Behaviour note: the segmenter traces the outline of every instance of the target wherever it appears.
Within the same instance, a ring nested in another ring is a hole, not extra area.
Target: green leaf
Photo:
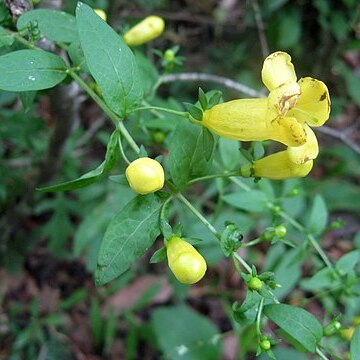
[[[138,196],[129,202],[112,220],[108,226],[102,242],[98,258],[98,264],[96,272],[96,285],[101,286],[114,279],[129,269],[132,264],[146,252],[153,243],[160,232],[159,225],[159,216],[161,207],[163,203],[163,199],[153,193],[145,196]]]
[[[73,65],[80,68],[83,72],[90,73],[90,72],[87,65],[83,51],[79,40],[78,40],[71,43],[68,48],[68,54],[71,60]]]
[[[116,129],[111,136],[108,144],[105,159],[97,168],[93,170],[88,172],[77,179],[62,183],[45,187],[37,188],[38,191],[45,192],[54,192],[74,190],[88,186],[98,181],[104,177],[111,170],[115,163],[117,158],[118,152],[118,137],[119,135]]]
[[[305,290],[317,292],[326,289],[334,288],[340,284],[336,279],[334,276],[335,275],[335,271],[326,267],[316,272],[315,275],[310,278],[304,278],[301,282],[301,288],[305,289]]]
[[[325,228],[328,220],[328,211],[324,200],[321,195],[316,195],[312,206],[309,220],[307,225],[307,229],[312,233],[317,234],[319,234],[324,231]]]
[[[7,32],[4,28],[0,26],[0,47],[7,46],[11,46],[13,44],[14,40],[14,38],[10,35]]]
[[[233,170],[235,167],[239,166],[239,157],[240,153],[239,148],[239,142],[236,140],[228,139],[221,137],[220,136],[219,143],[219,149],[220,155],[222,162],[227,170]]]
[[[35,20],[38,24],[39,29],[42,35],[43,35],[51,41],[68,43],[72,42],[76,40],[78,36],[77,34],[76,21],[75,17],[65,12],[52,9],[38,9],[23,13],[19,18],[16,25],[19,31],[26,29],[29,23]]]
[[[221,352],[221,344],[216,327],[205,317],[185,306],[169,306],[157,308],[152,314],[151,325],[155,334],[159,348],[163,353],[166,358],[174,360],[216,360],[220,358]]]
[[[339,259],[336,264],[336,268],[339,272],[341,275],[345,275],[351,273],[354,269],[356,265],[359,261],[360,256],[360,252],[359,250],[355,250],[346,254]]]
[[[202,130],[199,126],[191,124],[186,121],[180,120],[171,140],[169,148],[170,154],[169,153],[168,163],[171,176],[176,186],[180,189],[185,188],[188,181],[196,177],[204,176],[208,173],[212,160],[215,148],[215,138],[213,142],[209,137],[204,142],[204,135]]]
[[[214,149],[215,145],[215,137],[207,128],[203,127],[202,128],[202,133],[203,145],[202,143],[203,150],[203,154],[207,162],[209,162],[213,154]]]
[[[265,210],[267,202],[267,196],[262,191],[256,190],[251,190],[246,192],[242,191],[237,192],[229,194],[222,196],[222,198],[225,202],[234,207],[239,209],[244,210],[251,212],[262,212]]]
[[[248,290],[245,299],[241,305],[237,302],[234,303],[232,307],[234,319],[237,322],[242,325],[250,325],[255,321],[257,313],[257,308],[260,301],[261,297],[258,293]]]
[[[114,215],[133,198],[135,197],[135,193],[131,189],[128,184],[124,185],[113,184],[109,183],[108,196],[96,206],[92,207],[91,211],[87,212],[81,223],[77,228],[74,236],[73,245],[73,255],[77,257],[84,255],[86,263],[87,270],[91,272],[95,272],[97,262],[97,258],[102,238],[110,221],[111,221]]]
[[[56,55],[40,50],[19,50],[0,56],[0,89],[10,91],[30,91],[46,89],[53,87],[62,81],[66,76],[66,65],[63,59]]]
[[[272,304],[264,306],[264,312],[265,315],[299,343],[308,351],[315,353],[317,345],[323,336],[323,330],[321,325],[317,319],[312,314],[301,308],[300,308],[285,304]]]
[[[360,326],[357,326],[351,340],[350,347],[351,360],[360,360]]]
[[[163,247],[154,252],[150,259],[149,263],[157,263],[165,261],[167,258],[167,254],[166,249],[167,248]]]
[[[76,9],[76,17],[80,40],[89,70],[99,86],[105,101],[111,109],[124,118],[128,111],[136,107],[142,101],[143,93],[142,84],[134,55],[118,34],[106,23],[87,5],[79,2]]]
[[[25,113],[29,112],[32,108],[37,92],[35,91],[29,91],[25,92],[20,92],[19,96],[23,106],[23,109]]]
[[[236,224],[230,223],[232,224],[227,224],[221,236],[221,241],[220,245],[223,252],[225,256],[229,256],[241,246],[241,241],[243,238],[243,236],[239,228]]]

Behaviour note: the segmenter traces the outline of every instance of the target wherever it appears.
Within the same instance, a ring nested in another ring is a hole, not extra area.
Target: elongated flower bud
[[[205,260],[202,256],[192,245],[178,237],[174,237],[168,240],[166,245],[168,262],[169,267],[179,282],[186,284],[193,284],[197,282],[202,279],[207,269],[207,266]]]
[[[133,27],[124,35],[124,39],[126,43],[130,46],[136,46],[144,44],[160,36],[165,28],[165,24],[164,20],[160,17],[156,16],[149,16],[144,19],[139,23]]]

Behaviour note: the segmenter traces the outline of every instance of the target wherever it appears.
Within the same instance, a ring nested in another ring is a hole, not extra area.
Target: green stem
[[[213,174],[197,178],[190,180],[189,183],[190,184],[201,181],[206,180],[217,178],[226,178],[239,175],[238,171],[234,171],[232,172],[220,174]]]
[[[241,247],[249,247],[257,244],[263,242],[263,239],[259,238],[255,239],[246,243],[243,243]]]
[[[72,69],[68,69],[68,74],[84,89],[114,123],[115,127],[117,127],[132,149],[138,154],[140,151],[140,149],[124,125],[121,118],[112,111],[107,105],[83,79]]]
[[[123,148],[121,139],[121,135],[119,134],[118,138],[118,142],[120,151],[120,153],[122,157],[129,166],[130,164],[130,162],[125,153]]]
[[[20,43],[26,47],[32,49],[36,50],[40,50],[41,49],[35,46],[35,45],[24,38],[17,33],[7,30],[6,30],[10,36],[11,36],[15,39],[14,40]]]
[[[176,195],[179,200],[185,205],[186,205],[193,214],[198,217],[201,222],[213,233],[218,240],[222,239],[221,238],[221,236],[210,222],[193,206],[181,193],[177,193]]]
[[[316,348],[316,352],[320,357],[321,359],[326,360],[330,360],[318,347]]]
[[[233,255],[241,264],[248,272],[248,273],[252,274],[252,269],[248,263],[236,252],[234,252]]]
[[[305,227],[303,226],[294,219],[284,212],[280,210],[279,214],[283,219],[287,221],[291,224],[297,229],[302,232],[305,233],[310,243],[318,253],[321,258],[328,268],[333,269],[335,269],[334,268],[331,262],[325,253],[316,240],[312,234],[308,234],[306,231]]]
[[[241,268],[240,267],[239,263],[234,254],[236,253],[232,253],[232,256],[231,254],[233,261],[234,265],[239,275],[241,276],[242,272]]]
[[[331,269],[335,269],[334,268],[331,262],[316,240],[313,235],[307,233],[305,228],[298,222],[290,216],[284,212],[280,210],[279,215],[285,220],[286,220],[297,229],[302,232],[305,233],[310,243],[318,253],[321,258],[327,267]],[[246,191],[250,191],[251,189],[246,185],[242,183],[239,179],[230,176],[230,180]],[[268,206],[273,207],[274,205],[270,203]]]
[[[188,118],[188,112],[182,112],[171,109],[164,108],[155,106],[146,106],[137,108],[134,109],[129,111],[128,113],[133,113],[138,111],[149,110],[153,110],[162,111],[176,115],[183,117]]]
[[[259,303],[258,310],[257,308],[256,323],[256,331],[258,336],[261,336],[261,320],[263,307],[264,301],[264,297],[262,297]]]

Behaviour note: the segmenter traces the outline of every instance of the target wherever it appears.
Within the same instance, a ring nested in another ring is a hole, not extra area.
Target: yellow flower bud
[[[147,157],[137,159],[130,164],[127,168],[125,174],[128,182],[131,188],[137,193],[142,195],[151,193],[160,190],[164,185],[164,171],[160,163]]]
[[[296,164],[290,159],[288,151],[284,150],[285,151],[278,152],[255,161],[253,164],[247,164],[241,168],[241,174],[246,177],[250,177],[250,176],[267,178],[272,179],[282,179],[303,177],[307,175],[311,170],[313,165],[313,161],[311,160],[301,164]]]
[[[169,267],[179,282],[186,284],[193,284],[201,280],[205,274],[207,267],[205,260],[202,256],[192,245],[178,237],[174,237],[167,241],[166,247],[168,262]]]
[[[165,22],[161,17],[155,16],[149,16],[133,27],[124,35],[124,39],[126,43],[130,46],[134,46],[141,45],[150,41],[156,38],[161,35],[164,30],[165,26]]]
[[[107,20],[107,16],[105,12],[103,10],[99,9],[94,9],[94,11],[100,18],[106,22]]]

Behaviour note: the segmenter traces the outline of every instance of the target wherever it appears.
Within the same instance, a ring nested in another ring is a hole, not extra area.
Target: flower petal
[[[268,139],[271,139],[282,143],[288,146],[292,146],[294,147],[302,145],[306,143],[306,133],[304,129],[302,124],[298,122],[296,118],[284,116],[279,116],[268,123],[268,127],[267,131],[268,135]]]
[[[267,57],[264,62],[262,70],[262,80],[264,84],[270,91],[286,83],[296,82],[297,79],[293,64],[291,63],[291,59],[290,55],[284,52],[279,51],[272,54]]]
[[[300,122],[305,123],[305,122],[312,126],[321,126],[328,120],[330,111],[330,103],[331,105],[329,94],[327,87],[323,82],[310,77],[306,77],[299,80],[298,84],[300,85],[301,95],[299,96],[297,104],[289,111],[288,115],[296,117]]]
[[[279,114],[285,116],[292,107],[296,104],[301,92],[300,87],[296,82],[292,83],[284,84],[276,88],[269,93],[268,98],[268,115],[272,118],[276,118]]]
[[[303,164],[296,164],[290,160],[287,150],[285,150],[265,157],[259,160],[257,160],[252,164],[247,164],[241,168],[241,175],[245,177],[260,177],[281,180],[279,179],[297,178],[306,176],[311,170],[313,165],[313,161],[311,160]]]
[[[318,156],[319,150],[317,139],[312,129],[308,125],[304,124],[304,129],[306,133],[307,138],[306,143],[302,145],[297,147],[288,147],[287,152],[288,150],[290,160],[297,164],[302,164],[314,159]]]

